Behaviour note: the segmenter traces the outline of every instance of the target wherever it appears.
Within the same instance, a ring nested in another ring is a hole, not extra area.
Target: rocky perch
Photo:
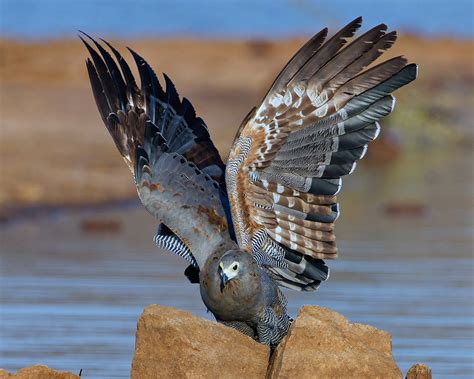
[[[221,324],[194,316],[190,313],[167,307],[151,305],[145,309],[138,322],[136,337],[135,355],[132,364],[131,379],[166,378],[254,378],[266,379],[299,378],[402,378],[402,374],[393,357],[391,349],[391,337],[389,333],[368,325],[352,323],[338,313],[329,309],[315,306],[306,306],[301,309],[288,334],[271,356],[269,348],[236,331]],[[32,366],[12,374],[0,369],[0,378],[49,379],[72,379],[80,376],[69,373],[55,371],[45,366]],[[431,371],[426,365],[416,364],[407,373],[406,379],[431,379]]]
[[[132,379],[159,378],[212,378],[342,378],[402,378],[402,374],[392,355],[390,334],[369,325],[351,323],[344,317],[338,313],[329,309],[315,306],[306,306],[301,309],[289,333],[271,356],[269,348],[236,331],[221,324],[194,316],[190,313],[156,305],[150,305],[145,309],[138,322],[136,337],[136,347],[131,374]],[[424,365],[415,365],[416,373],[410,369],[414,376],[407,375],[409,379],[431,379],[431,371]]]
[[[0,369],[0,379],[8,379],[12,378],[19,379],[80,379],[80,376],[67,372],[57,371],[43,365],[35,365],[30,367],[29,367],[18,370],[17,373],[13,374],[6,371],[7,370]]]

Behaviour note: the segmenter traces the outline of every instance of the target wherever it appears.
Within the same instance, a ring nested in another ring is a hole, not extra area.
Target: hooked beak
[[[220,288],[221,292],[223,292],[223,290],[226,285],[229,281],[230,279],[228,277],[220,267],[219,268],[219,274],[221,279]]]

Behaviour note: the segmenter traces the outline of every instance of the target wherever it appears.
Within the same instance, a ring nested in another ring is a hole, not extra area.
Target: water
[[[345,187],[340,197],[342,214],[337,223],[340,259],[331,263],[332,277],[315,293],[286,292],[289,300],[289,312],[294,316],[303,304],[315,304],[333,308],[355,322],[369,323],[392,333],[395,358],[404,373],[415,361],[428,364],[437,378],[470,378],[474,376],[473,353],[473,247],[472,161],[466,151],[403,156],[396,164],[378,169],[360,167],[355,175],[345,181]],[[12,371],[25,366],[42,363],[55,368],[78,373],[81,368],[85,378],[128,377],[133,354],[136,322],[145,306],[154,303],[181,308],[210,319],[200,299],[198,287],[187,283],[182,273],[186,265],[179,258],[156,250],[151,241],[155,227],[153,218],[139,207],[121,207],[98,212],[86,211],[62,212],[37,220],[25,220],[5,226],[0,231],[2,255],[0,353],[0,366]],[[405,201],[418,202],[423,209],[420,215],[390,217],[383,211],[387,203]],[[84,232],[81,223],[89,219],[121,222],[121,232],[92,234]]]
[[[70,1],[54,0],[0,0],[0,33],[5,36],[25,38],[54,38],[75,36],[78,29],[97,35],[107,36],[130,37],[156,36],[160,37],[181,36],[220,38],[278,38],[291,36],[311,35],[325,26],[339,27],[360,15],[364,16],[367,26],[386,22],[391,28],[433,36],[449,36],[470,38],[474,36],[473,22],[474,4],[471,0],[458,0],[450,2],[443,0],[358,0],[355,7],[353,0],[223,0],[137,0],[132,2],[124,0],[74,0]]]

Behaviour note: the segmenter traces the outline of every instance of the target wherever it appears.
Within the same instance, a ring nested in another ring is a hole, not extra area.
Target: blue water
[[[361,14],[369,26],[384,22],[392,28],[407,32],[414,32],[430,36],[449,36],[467,38],[474,37],[473,25],[474,5],[473,0],[396,0],[258,0],[134,0],[73,0],[69,1],[55,0],[0,0],[0,32],[3,36],[33,39],[69,37],[75,35],[78,29],[109,37],[165,37],[178,36],[214,38],[278,38],[313,34],[326,25],[336,29]]]
[[[424,362],[432,368],[434,378],[470,379],[474,377],[473,219],[472,193],[473,173],[470,156],[465,151],[461,154],[449,153],[424,154],[426,159],[408,159],[410,170],[404,159],[392,166],[371,170],[361,166],[356,175],[346,179],[340,198],[342,212],[336,226],[340,259],[330,262],[331,277],[315,294],[286,291],[289,313],[294,317],[303,304],[315,304],[336,310],[354,322],[371,324],[392,334],[393,354],[404,374],[414,362]],[[0,227],[0,301],[0,366],[11,371],[34,364],[46,364],[52,367],[77,373],[83,368],[83,378],[128,378],[134,350],[136,323],[144,307],[152,303],[176,307],[210,319],[200,298],[198,286],[189,284],[182,274],[186,264],[182,259],[154,248],[152,238],[157,223],[137,203],[137,207],[56,213],[46,217],[23,221]],[[399,198],[401,193],[416,200],[426,207],[425,212],[419,216],[389,217],[383,211],[383,204]],[[82,220],[116,220],[122,226],[119,232],[88,234],[81,227]]]

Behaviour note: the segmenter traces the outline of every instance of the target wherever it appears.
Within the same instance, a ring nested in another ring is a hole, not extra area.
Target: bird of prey
[[[130,68],[121,54],[105,40],[102,45],[84,33],[91,42],[81,37],[91,56],[86,62],[93,93],[102,119],[123,158],[132,172],[141,202],[159,222],[155,245],[179,255],[190,263],[184,274],[193,282],[199,282],[203,302],[219,321],[235,328],[263,343],[275,346],[288,331],[291,321],[286,310],[286,300],[278,286],[311,292],[328,278],[329,270],[324,260],[337,258],[334,227],[339,211],[336,196],[341,187],[341,177],[353,172],[357,161],[365,155],[368,143],[378,136],[380,128],[378,120],[393,111],[395,101],[392,92],[417,78],[417,67],[401,56],[370,65],[393,45],[397,37],[395,30],[387,33],[387,26],[381,23],[350,42],[363,21],[359,16],[327,40],[327,28],[314,35],[292,58],[277,77],[260,104],[251,110],[240,125],[225,166],[211,139],[206,125],[187,98],[180,98],[171,79],[164,74],[165,89],[147,62],[130,48],[142,84],[138,87]]]

